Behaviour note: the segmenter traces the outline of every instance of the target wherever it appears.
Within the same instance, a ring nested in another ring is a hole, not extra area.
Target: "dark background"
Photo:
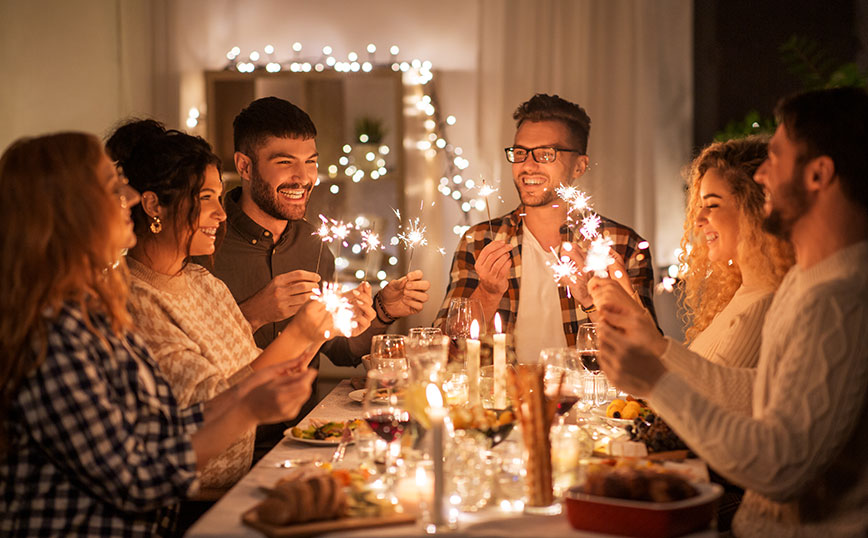
[[[766,0],[696,0],[694,4],[694,152],[711,141],[730,121],[743,119],[748,111],[755,109],[764,117],[771,117],[777,98],[805,89],[801,80],[789,72],[778,48],[793,35],[813,39],[840,63],[858,62],[864,74],[868,69],[868,0],[794,1]]]

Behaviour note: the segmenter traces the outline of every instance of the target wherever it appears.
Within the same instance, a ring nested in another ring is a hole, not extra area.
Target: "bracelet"
[[[395,322],[397,318],[391,316],[386,310],[379,292],[374,296],[375,308],[374,308],[377,320],[385,325],[388,325]],[[381,317],[380,313],[381,311],[384,317]]]
[[[579,304],[581,309],[585,314],[589,314],[597,311],[596,305],[592,303],[589,307],[586,308],[585,306],[580,303]]]

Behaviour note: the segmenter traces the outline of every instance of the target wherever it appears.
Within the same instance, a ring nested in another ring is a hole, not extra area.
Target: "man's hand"
[[[629,295],[620,283],[610,278],[593,278],[589,283],[589,289],[600,316],[600,322],[616,330],[620,334],[617,338],[632,347],[643,348],[649,352],[655,357],[660,357],[666,349],[667,342],[657,329],[653,319],[646,309]]]
[[[372,298],[371,294],[372,290],[370,283],[363,282],[356,288],[344,294],[353,306],[355,314],[354,319],[356,323],[356,327],[352,330],[351,336],[355,337],[363,333],[369,328],[372,321],[376,315],[372,305]]]
[[[251,325],[254,332],[267,323],[274,323],[288,318],[296,314],[299,310],[309,299],[312,290],[317,287],[321,277],[317,273],[301,270],[298,270],[279,275],[270,281],[265,287],[245,301],[238,305],[245,317]]]
[[[512,246],[502,241],[495,240],[483,247],[476,258],[475,269],[479,278],[480,288],[488,295],[499,300],[508,289],[508,276],[512,263],[511,254]]]
[[[392,281],[379,292],[385,317],[398,318],[405,317],[419,312],[429,298],[427,291],[430,287],[430,282],[423,280],[423,271],[415,270],[400,278]]]

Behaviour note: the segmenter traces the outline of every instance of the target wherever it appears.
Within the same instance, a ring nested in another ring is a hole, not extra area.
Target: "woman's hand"
[[[317,370],[307,369],[300,371],[294,370],[296,361],[289,361],[258,370],[238,385],[237,396],[240,403],[257,424],[268,424],[293,419],[310,396],[312,389],[311,385],[317,374]]]
[[[299,336],[311,343],[322,343],[334,334],[333,316],[326,310],[324,305],[320,301],[309,300],[299,309],[298,313],[294,316],[287,329],[291,329]]]
[[[356,323],[352,330],[351,336],[357,336],[367,330],[376,315],[373,305],[372,297],[371,293],[372,289],[370,283],[363,282],[356,288],[344,294],[352,305],[354,311],[354,315],[353,319]]]

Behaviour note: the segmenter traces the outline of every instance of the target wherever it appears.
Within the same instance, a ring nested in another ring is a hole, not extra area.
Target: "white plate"
[[[360,389],[352,391],[348,394],[349,399],[358,403],[362,403],[364,398],[365,393],[365,389]]]
[[[311,445],[326,446],[337,446],[340,442],[340,436],[328,439],[309,439],[295,436],[292,432],[292,426],[284,431],[284,437],[291,440]],[[305,429],[311,425],[311,423],[303,423],[296,426],[302,429]],[[355,441],[351,438],[348,444],[351,444]],[[319,421],[314,423],[319,424]],[[324,423],[328,421],[321,421]],[[346,424],[348,421],[344,421]]]
[[[606,414],[608,403],[604,406],[598,407],[590,409],[590,414],[591,414],[606,421],[611,424],[615,425],[624,426],[629,425],[634,423],[633,419],[624,419],[607,417]]]

